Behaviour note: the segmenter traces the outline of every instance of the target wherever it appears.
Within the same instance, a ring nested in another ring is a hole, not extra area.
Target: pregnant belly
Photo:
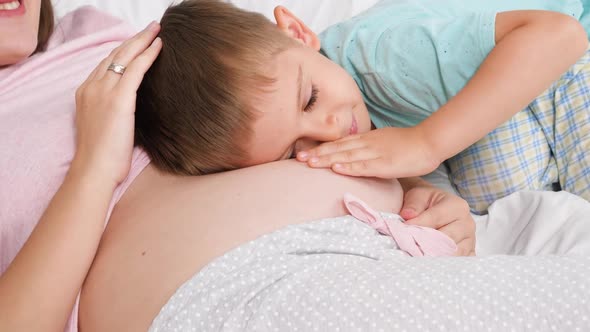
[[[106,331],[110,330],[145,331],[159,311],[179,286],[212,260],[235,247],[287,225],[346,214],[341,199],[345,192],[352,192],[380,210],[398,212],[403,194],[397,181],[390,181],[344,177],[325,171],[313,170],[290,160],[221,174],[197,177],[177,177],[161,174],[149,165],[136,179],[113,212],[96,257],[83,288],[80,303],[79,326],[82,331]]]

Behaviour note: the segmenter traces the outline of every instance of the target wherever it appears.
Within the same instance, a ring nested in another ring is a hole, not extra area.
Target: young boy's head
[[[311,147],[321,142],[334,140],[370,129],[370,120],[360,92],[353,79],[340,67],[319,53],[320,43],[317,36],[302,22],[283,7],[275,8],[276,25],[260,14],[244,11],[224,2],[213,0],[188,0],[167,9],[162,19],[160,36],[164,46],[158,58],[146,75],[138,92],[136,118],[136,143],[144,148],[158,169],[177,174],[198,175],[234,169],[289,158],[297,151]]]

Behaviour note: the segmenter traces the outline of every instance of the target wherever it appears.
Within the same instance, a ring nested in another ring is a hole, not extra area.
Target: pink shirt
[[[65,16],[56,27],[47,51],[33,56],[21,63],[0,70],[0,274],[4,272],[30,234],[65,177],[75,151],[75,91],[95,67],[110,51],[132,35],[134,30],[119,20],[104,14],[91,7],[83,7]],[[149,163],[149,159],[144,152],[136,148],[133,155],[133,162],[129,176],[117,189],[111,203],[108,214],[134,179]],[[77,331],[77,304],[66,330]]]

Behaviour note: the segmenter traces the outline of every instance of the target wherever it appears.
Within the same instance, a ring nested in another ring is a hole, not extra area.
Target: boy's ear
[[[316,34],[297,17],[283,6],[277,6],[274,10],[275,19],[277,23],[277,27],[287,34],[288,36],[305,45],[311,47],[317,51],[320,49],[320,41]]]

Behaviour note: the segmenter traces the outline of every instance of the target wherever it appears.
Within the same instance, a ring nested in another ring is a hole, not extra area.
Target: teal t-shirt
[[[376,127],[397,126],[407,127],[416,125],[437,110],[464,87],[495,45],[495,18],[497,13],[512,10],[535,9],[551,10],[570,15],[584,22],[582,1],[577,0],[383,0],[360,15],[329,28],[320,35],[323,53],[350,73],[359,86]],[[590,7],[590,0],[584,0],[584,6]]]

